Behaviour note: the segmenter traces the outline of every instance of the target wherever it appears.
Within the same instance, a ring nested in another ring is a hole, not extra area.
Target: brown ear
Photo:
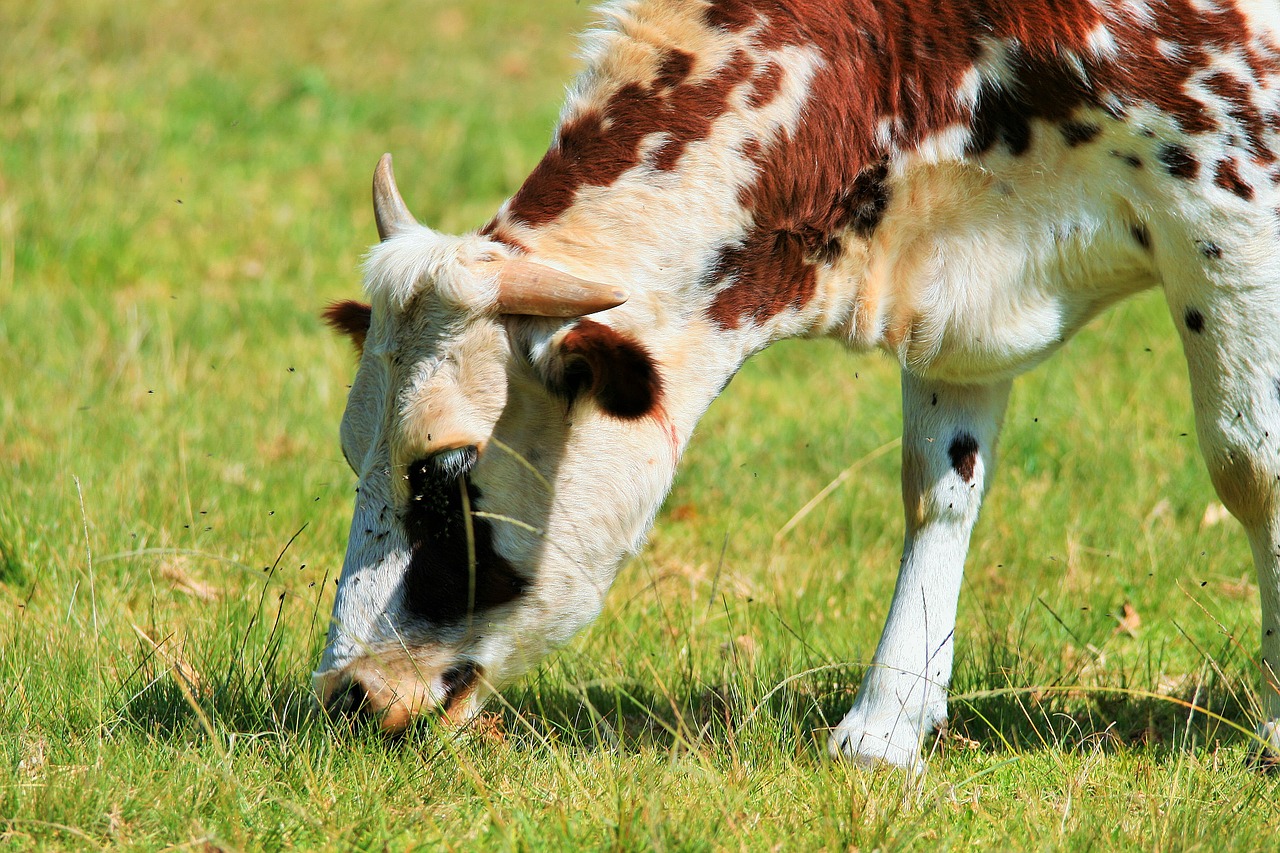
[[[362,352],[371,322],[371,305],[349,300],[333,302],[325,309],[322,315],[325,322],[335,330],[348,336],[358,352]]]
[[[606,325],[583,318],[565,336],[560,346],[563,369],[558,388],[571,402],[583,393],[590,394],[604,412],[621,419],[637,419],[652,413],[659,404],[662,391],[661,377],[653,360],[643,345]]]

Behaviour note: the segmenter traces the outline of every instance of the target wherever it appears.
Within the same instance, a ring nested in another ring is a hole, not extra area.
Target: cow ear
[[[335,330],[349,337],[357,351],[362,353],[371,321],[371,305],[347,300],[332,303],[325,309],[322,315],[325,322]]]
[[[633,339],[603,324],[582,318],[565,334],[558,349],[560,368],[556,389],[571,402],[585,394],[590,395],[604,412],[621,419],[632,420],[649,415],[659,406],[662,393],[662,381],[656,365],[645,347]]]

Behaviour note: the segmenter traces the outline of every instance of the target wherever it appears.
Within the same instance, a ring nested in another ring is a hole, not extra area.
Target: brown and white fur
[[[620,562],[642,544],[700,416],[747,358],[780,338],[821,335],[895,355],[904,371],[903,489],[907,528],[900,574],[883,636],[852,708],[830,737],[831,755],[918,767],[921,741],[945,717],[958,595],[969,538],[990,475],[1010,384],[1111,303],[1153,285],[1163,288],[1187,353],[1201,447],[1220,498],[1245,527],[1255,554],[1262,602],[1263,742],[1280,751],[1280,419],[1280,7],[1272,0],[623,0],[606,4],[548,154],[484,230],[456,239],[404,222],[369,254],[365,280],[372,308],[344,302],[329,317],[364,346],[342,431],[344,452],[360,479],[354,520],[317,689],[328,706],[374,712],[390,730],[430,707],[461,717],[596,617]],[[486,263],[520,258],[627,290],[629,301],[586,320],[505,314]]]

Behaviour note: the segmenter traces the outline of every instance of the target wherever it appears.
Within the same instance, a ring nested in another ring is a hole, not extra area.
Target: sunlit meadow
[[[997,482],[975,536],[961,608],[953,711],[923,780],[827,763],[822,741],[849,704],[887,611],[902,537],[896,451],[900,412],[895,365],[819,343],[782,344],[749,364],[703,421],[647,549],[622,572],[602,618],[559,656],[507,691],[488,716],[463,733],[427,725],[396,743],[316,717],[309,689],[341,561],[354,484],[335,437],[354,359],[317,319],[326,302],[358,295],[360,255],[375,238],[367,188],[378,155],[394,151],[402,189],[421,220],[454,233],[480,226],[541,156],[577,62],[573,34],[592,19],[589,7],[567,0],[260,2],[0,2],[0,847],[7,849],[547,848],[678,849],[1274,849],[1280,824],[1279,782],[1246,764],[1256,681],[1257,590],[1245,538],[1217,504],[1195,446],[1183,361],[1163,302],[1155,293],[1115,308],[1014,389]]]

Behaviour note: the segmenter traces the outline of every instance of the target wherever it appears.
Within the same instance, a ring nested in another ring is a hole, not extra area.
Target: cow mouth
[[[438,687],[432,687],[413,676],[398,678],[386,674],[377,667],[355,672],[331,673],[323,677],[319,689],[321,706],[327,715],[351,720],[374,722],[386,735],[404,734],[415,719],[424,712],[436,711],[444,723],[455,725],[463,723],[471,716],[474,696],[485,671],[479,664],[468,661],[449,668],[440,676]]]

